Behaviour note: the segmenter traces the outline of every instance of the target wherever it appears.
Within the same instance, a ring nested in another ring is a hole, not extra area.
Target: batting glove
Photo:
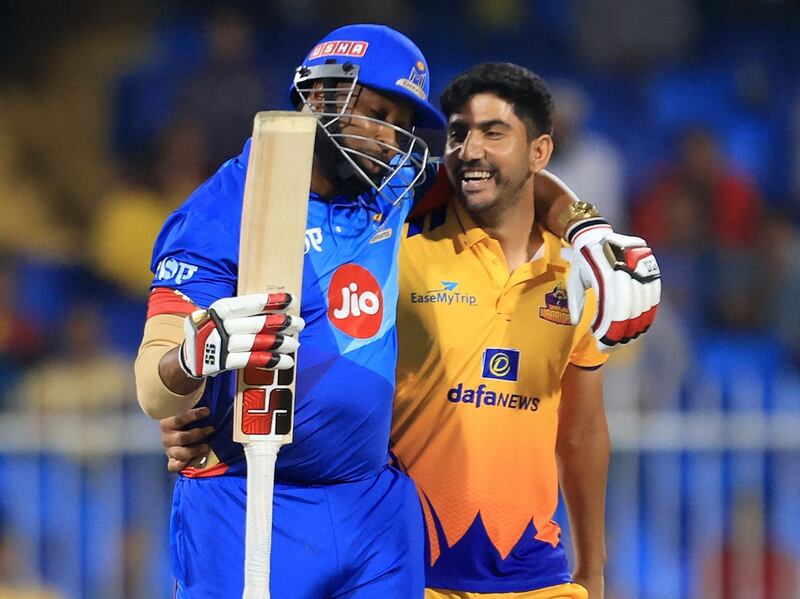
[[[262,293],[219,299],[206,310],[197,310],[184,320],[185,337],[179,355],[181,368],[187,376],[194,378],[213,376],[227,370],[255,367],[273,370],[282,370],[290,368],[295,364],[291,355],[299,346],[296,336],[304,327],[304,319],[284,313],[295,306],[293,295],[286,293]]]
[[[593,218],[577,222],[568,228],[566,237],[573,247],[573,259],[567,287],[569,312],[573,326],[579,322],[583,311],[586,289],[594,288],[597,299],[597,308],[591,328],[599,349],[604,352],[609,352],[645,333],[654,321],[661,296],[661,273],[655,257],[645,241],[638,237],[617,234],[603,218]]]

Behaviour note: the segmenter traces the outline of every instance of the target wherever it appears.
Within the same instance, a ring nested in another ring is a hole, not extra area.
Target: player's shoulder
[[[238,246],[246,169],[249,141],[240,155],[226,162],[208,179],[202,184],[176,209],[167,218],[154,244],[153,261],[152,265],[154,269],[160,260],[169,255],[188,252],[211,259],[232,256]]]
[[[438,160],[431,160],[426,168],[426,176],[424,181],[415,191],[415,196],[413,208],[408,216],[409,220],[425,215],[441,207],[446,205],[452,195],[453,190],[443,164]]]
[[[235,216],[240,216],[243,197],[250,140],[248,140],[241,154],[223,163],[216,172],[197,188],[177,210],[193,217],[228,218]]]
[[[571,266],[572,256],[572,247],[566,241],[550,231],[540,224],[538,226],[541,233],[545,252],[545,258],[549,264],[555,267],[562,273],[565,279]]]
[[[404,243],[407,244],[440,239],[448,236],[448,232],[444,226],[451,213],[449,200],[444,203],[424,213],[409,218],[404,225],[403,232]]]
[[[240,224],[243,199],[247,160],[249,153],[250,140],[248,140],[241,154],[223,163],[216,172],[198,187],[168,218],[162,230],[162,234],[178,228],[189,229],[201,235],[205,232],[221,232],[238,234]]]

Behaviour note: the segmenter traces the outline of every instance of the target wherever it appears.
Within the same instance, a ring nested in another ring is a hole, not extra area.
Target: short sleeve
[[[576,328],[576,337],[577,341],[573,348],[570,358],[570,363],[583,368],[597,368],[603,365],[608,359],[608,355],[601,352],[597,346],[596,341],[591,332],[590,324],[593,319],[596,308],[596,302],[593,291],[587,291],[583,315],[580,322]]]
[[[169,288],[180,292],[198,306],[207,307],[218,299],[235,295],[238,272],[238,252],[244,184],[246,171],[236,159],[229,162],[192,194],[183,205],[169,216],[156,240],[150,265],[154,276],[151,288]]]

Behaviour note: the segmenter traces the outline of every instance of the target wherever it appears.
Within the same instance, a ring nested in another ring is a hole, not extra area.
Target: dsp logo
[[[336,270],[331,280],[328,291],[328,318],[339,330],[352,337],[365,339],[374,336],[379,330],[382,322],[383,312],[383,299],[380,286],[372,274],[364,268],[355,264],[345,264]]]
[[[175,258],[170,257],[161,261],[157,266],[156,273],[158,280],[167,281],[174,278],[176,284],[180,284],[191,279],[193,275],[197,272],[198,266],[176,260]]]
[[[520,352],[514,349],[500,348],[486,348],[483,354],[483,370],[482,377],[486,379],[492,379],[510,381],[518,381],[518,373]]]

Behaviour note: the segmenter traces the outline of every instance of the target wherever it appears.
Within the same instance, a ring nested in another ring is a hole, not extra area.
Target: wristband
[[[178,359],[178,363],[181,370],[186,377],[192,380],[202,380],[206,377],[201,376],[197,376],[193,375],[185,361],[184,350],[185,341],[179,346]]]
[[[601,217],[594,217],[592,218],[583,219],[573,223],[566,229],[564,237],[567,242],[572,245],[579,234],[591,228],[600,227],[611,229],[610,223]]]
[[[599,217],[600,213],[595,206],[587,202],[581,201],[571,202],[557,217],[557,223],[561,230],[565,232],[572,223],[590,218]]]

